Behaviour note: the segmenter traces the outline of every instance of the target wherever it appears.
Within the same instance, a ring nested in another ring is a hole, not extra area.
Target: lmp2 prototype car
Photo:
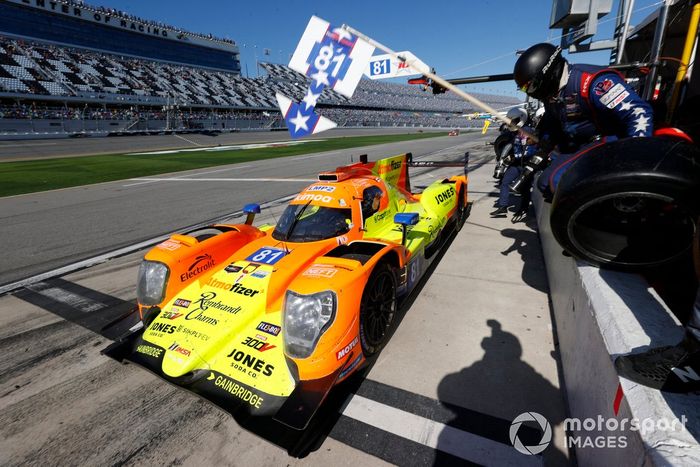
[[[431,183],[421,194],[411,193],[407,166],[456,166],[449,163],[412,161],[409,153],[372,162],[366,160],[319,174],[319,181],[305,188],[289,203],[276,226],[253,227],[252,222],[260,206],[248,204],[246,224],[213,226],[190,235],[174,235],[148,252],[140,266],[137,289],[138,311],[142,324],[103,351],[119,361],[133,361],[176,385],[199,394],[235,416],[269,416],[293,428],[304,429],[332,387],[355,372],[384,345],[397,312],[397,303],[413,289],[453,231],[460,228],[468,215],[466,161],[464,174]]]

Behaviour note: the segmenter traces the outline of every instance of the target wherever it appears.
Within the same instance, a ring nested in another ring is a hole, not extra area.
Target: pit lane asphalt
[[[0,460],[0,464],[109,465],[177,464],[192,465],[443,465],[473,463],[566,465],[561,422],[565,416],[548,305],[546,278],[536,234],[530,226],[488,217],[493,193],[491,149],[483,144],[496,136],[492,133],[484,137],[474,135],[449,139],[443,151],[439,143],[425,149],[426,153],[437,151],[433,157],[455,159],[466,150],[472,151],[473,171],[470,175],[470,199],[475,202],[473,213],[404,315],[395,333],[369,373],[353,389],[354,396],[339,406],[343,415],[328,416],[328,427],[304,460],[291,459],[286,451],[244,430],[227,415],[190,394],[179,391],[134,365],[122,366],[98,354],[110,341],[100,334],[101,327],[133,305],[136,269],[143,251],[62,277],[41,282],[0,298]],[[540,458],[521,455],[509,445],[508,430],[513,417],[529,410],[544,414],[554,427],[554,442]],[[414,177],[415,185],[425,184],[455,170],[443,169]],[[163,209],[180,205],[172,200]],[[316,161],[315,172],[326,165]]]
[[[465,142],[466,136],[452,137],[445,136],[426,140],[409,141],[252,162],[161,175],[145,180],[126,180],[17,196],[0,198],[0,236],[3,240],[3,266],[0,270],[0,285],[14,282],[77,261],[130,245],[238,211],[247,203],[261,203],[295,193],[315,179],[319,171],[333,168],[358,160],[359,154],[369,154],[370,160],[411,151],[417,158]],[[482,147],[485,142],[479,141],[475,146]],[[171,181],[151,181],[155,178]],[[265,181],[245,179],[270,179]]]

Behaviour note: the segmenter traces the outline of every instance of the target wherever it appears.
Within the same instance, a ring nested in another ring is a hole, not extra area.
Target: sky
[[[196,32],[208,33],[235,40],[240,48],[243,75],[256,76],[256,60],[287,64],[311,16],[316,15],[335,25],[347,24],[396,51],[409,50],[446,79],[489,74],[511,73],[517,57],[516,52],[539,42],[550,41],[558,46],[561,30],[549,30],[552,0],[440,0],[416,1],[375,0],[329,1],[307,0],[266,1],[206,0],[191,1],[179,0],[87,0],[86,3],[111,7],[148,19],[156,20]],[[513,81],[462,86],[468,92],[487,92],[523,98]],[[658,0],[636,0],[631,24],[636,24],[656,9],[662,3]],[[600,20],[596,39],[607,39],[612,37],[618,0],[613,0],[612,12]],[[608,64],[609,51],[572,54],[568,59],[575,63]],[[264,49],[270,49],[270,56],[263,55]]]

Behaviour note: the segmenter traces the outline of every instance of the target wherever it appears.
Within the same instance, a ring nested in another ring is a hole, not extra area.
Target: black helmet
[[[514,78],[519,88],[530,96],[542,100],[552,97],[557,93],[566,60],[561,56],[561,48],[548,43],[539,43],[528,48],[518,59],[514,67]]]

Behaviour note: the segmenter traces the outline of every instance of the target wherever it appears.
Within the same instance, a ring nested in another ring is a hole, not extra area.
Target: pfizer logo
[[[544,451],[548,446],[552,438],[552,431],[551,426],[545,417],[538,413],[534,412],[526,412],[517,416],[512,422],[509,433],[511,442],[516,450],[526,455],[535,455]],[[521,425],[525,422],[533,422],[537,423],[542,431],[542,436],[538,444],[526,446],[522,443],[518,436],[518,432]]]

